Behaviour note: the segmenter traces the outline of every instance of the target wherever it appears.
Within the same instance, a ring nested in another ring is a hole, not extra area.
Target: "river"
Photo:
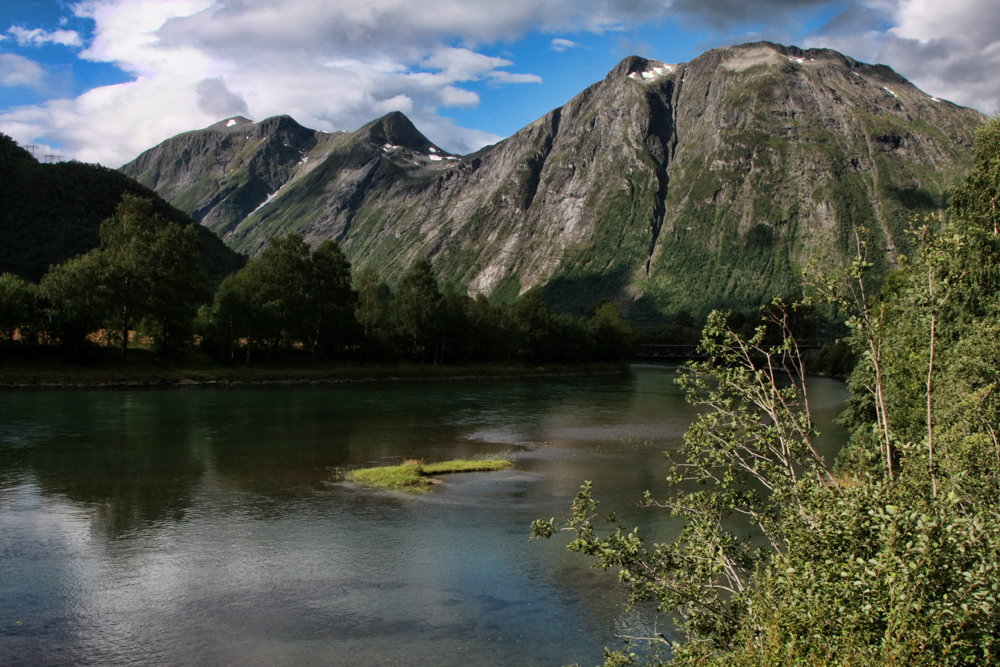
[[[605,647],[653,620],[640,610],[624,614],[624,595],[613,574],[592,570],[587,558],[564,551],[565,539],[527,541],[533,519],[564,516],[582,481],[592,480],[602,507],[651,535],[669,535],[673,525],[663,511],[637,509],[643,490],[664,493],[665,451],[677,447],[694,414],[674,384],[675,368],[638,364],[631,375],[483,381],[391,382],[314,387],[0,391],[0,665],[421,665],[598,665]],[[344,469],[416,458],[432,461],[509,451],[516,457],[513,471],[452,475],[431,493],[418,496],[359,487],[337,478]],[[840,448],[846,434],[830,423],[848,395],[843,383],[816,377],[809,387],[828,455]]]

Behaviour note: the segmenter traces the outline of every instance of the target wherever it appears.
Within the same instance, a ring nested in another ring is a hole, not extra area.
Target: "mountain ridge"
[[[608,297],[628,306],[634,317],[661,317],[683,309],[698,313],[717,306],[749,307],[796,287],[798,269],[811,259],[836,265],[855,229],[867,228],[872,243],[889,251],[877,261],[883,274],[909,248],[904,229],[910,214],[943,209],[949,188],[970,165],[972,134],[986,116],[925,94],[885,65],[869,65],[828,49],[802,49],[762,42],[712,50],[686,63],[669,64],[632,55],[622,60],[605,78],[506,139],[468,156],[450,155],[425,138],[402,113],[392,112],[353,132],[323,133],[305,129],[286,116],[255,122],[234,118],[170,139],[121,168],[221,235],[231,247],[253,254],[273,235],[298,230],[314,245],[327,237],[339,240],[355,266],[370,262],[391,279],[419,256],[431,256],[442,278],[504,300],[540,284],[551,302],[571,311]]]

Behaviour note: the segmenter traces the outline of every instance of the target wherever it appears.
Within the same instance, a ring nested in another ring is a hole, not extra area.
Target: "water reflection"
[[[466,665],[596,664],[622,622],[622,595],[612,577],[589,569],[589,563],[552,543],[527,543],[528,524],[536,517],[563,516],[584,478],[593,480],[603,505],[654,534],[671,530],[662,513],[638,511],[635,504],[644,489],[663,490],[664,449],[675,448],[692,416],[666,367],[638,367],[632,376],[489,382],[392,383],[326,388],[0,392],[0,664],[407,664]],[[431,494],[417,497],[356,487],[333,479],[331,469],[416,457],[433,460],[515,449],[515,471],[457,476]],[[846,395],[841,384],[819,380],[812,397],[832,414]]]

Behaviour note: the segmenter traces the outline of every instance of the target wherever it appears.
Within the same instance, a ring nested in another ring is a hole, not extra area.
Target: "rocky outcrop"
[[[882,272],[910,248],[905,232],[912,213],[944,208],[949,189],[968,169],[974,129],[986,119],[982,114],[926,95],[886,66],[862,64],[834,51],[760,43],[712,50],[688,63],[670,64],[634,57],[623,60],[606,78],[504,141],[467,156],[450,155],[424,138],[403,115],[395,112],[354,132],[326,134],[304,129],[286,116],[254,124],[239,117],[169,140],[122,168],[246,252],[256,252],[274,235],[297,230],[312,242],[335,237],[356,266],[369,262],[391,279],[418,257],[430,255],[443,278],[462,282],[472,291],[508,298],[541,283],[551,303],[571,312],[607,297],[625,304],[637,319],[721,306],[745,308],[797,287],[800,268],[811,259],[837,264],[861,236],[875,251]]]

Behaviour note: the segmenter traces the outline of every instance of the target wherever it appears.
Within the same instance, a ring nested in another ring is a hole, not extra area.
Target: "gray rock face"
[[[470,290],[508,299],[539,283],[552,303],[572,312],[608,296],[626,305],[637,319],[721,306],[747,308],[796,287],[801,267],[813,258],[827,265],[840,263],[860,237],[876,250],[878,270],[885,271],[909,246],[905,232],[911,214],[944,208],[950,187],[968,170],[973,132],[986,118],[980,113],[928,96],[886,66],[862,64],[836,52],[759,43],[713,50],[688,63],[668,64],[636,57],[625,58],[606,78],[504,141],[467,156],[450,155],[426,140],[401,113],[393,113],[354,132],[326,134],[303,128],[286,116],[254,123],[238,117],[166,141],[122,169],[221,235],[231,247],[254,254],[273,236],[297,230],[312,242],[336,238],[356,267],[370,262],[390,280],[421,255],[430,255],[443,278],[463,282]]]

